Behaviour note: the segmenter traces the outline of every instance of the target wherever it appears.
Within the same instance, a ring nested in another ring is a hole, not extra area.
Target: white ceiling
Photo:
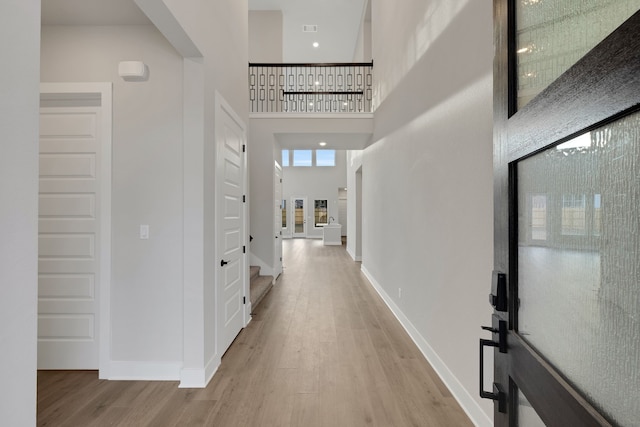
[[[130,25],[151,24],[147,18],[132,0],[42,0],[42,23],[45,25]]]
[[[283,149],[325,149],[348,150],[355,150],[364,149],[370,143],[371,133],[275,133],[275,137]],[[327,146],[320,146],[318,143],[322,141],[326,142]]]
[[[353,62],[361,22],[368,0],[248,0],[249,10],[281,10],[283,14],[283,46],[284,62]],[[47,25],[124,25],[151,24],[148,19],[132,0],[42,0],[42,24]],[[317,33],[306,33],[302,31],[303,25],[318,25]],[[317,48],[312,48],[313,41],[321,45]]]
[[[367,4],[367,0],[249,0],[249,10],[281,10],[283,14],[283,52],[284,62],[349,62],[353,61],[361,21]],[[303,25],[318,25],[318,33],[306,33],[302,31]],[[321,45],[317,48],[311,47],[313,42],[317,42]]]

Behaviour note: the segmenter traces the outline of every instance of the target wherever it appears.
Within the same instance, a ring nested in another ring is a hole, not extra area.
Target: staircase
[[[250,296],[251,306],[252,312],[268,292],[272,288],[273,276],[260,276],[260,266],[250,266]]]

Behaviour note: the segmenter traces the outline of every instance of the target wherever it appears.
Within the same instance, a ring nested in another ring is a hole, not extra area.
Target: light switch
[[[149,225],[140,225],[140,229],[139,236],[140,234],[140,239],[149,239]]]

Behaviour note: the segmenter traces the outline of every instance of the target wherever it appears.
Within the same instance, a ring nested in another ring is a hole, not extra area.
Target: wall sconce
[[[128,81],[138,82],[143,81],[147,81],[149,76],[149,70],[148,66],[141,61],[121,61],[118,66],[118,71],[119,75],[123,80]]]

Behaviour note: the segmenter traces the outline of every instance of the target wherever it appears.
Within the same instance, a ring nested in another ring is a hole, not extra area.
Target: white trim
[[[153,362],[131,361],[111,361],[111,373],[110,380],[124,380],[147,381],[175,381],[180,379],[180,372],[182,365],[182,361],[170,362]]]
[[[490,418],[482,409],[477,402],[449,369],[445,363],[400,309],[393,301],[363,264],[361,270],[372,286],[377,292],[398,320],[436,372],[465,412],[476,426],[488,427],[493,426],[493,422]]]
[[[347,252],[351,257],[354,261],[358,262],[362,261],[362,257],[360,256],[356,256],[352,250],[351,248],[347,247],[346,250]]]
[[[205,388],[214,376],[221,363],[221,361],[216,354],[208,362],[204,369],[182,369],[180,373],[180,381],[179,388]]]
[[[110,378],[111,358],[111,312],[110,307],[111,271],[111,228],[112,220],[111,216],[112,170],[112,82],[52,83],[42,82],[40,86],[40,93],[63,97],[68,96],[72,97],[79,96],[85,98],[100,97],[101,121],[101,186],[100,190],[101,204],[100,219],[100,239],[101,245],[99,299],[99,311],[98,316],[99,328],[98,335],[99,357],[98,363],[100,379]]]

